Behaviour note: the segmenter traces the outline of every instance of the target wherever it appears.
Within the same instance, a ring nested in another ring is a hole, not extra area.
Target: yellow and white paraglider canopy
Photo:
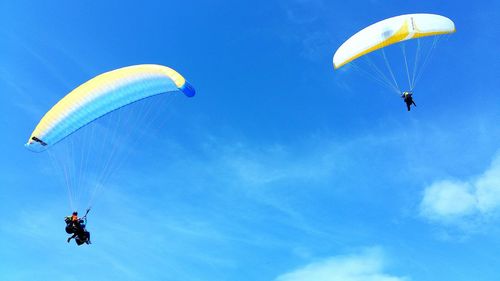
[[[417,38],[435,35],[448,34],[455,32],[455,24],[448,18],[440,15],[432,14],[408,14],[390,18],[380,21],[365,28],[355,34],[346,41],[338,48],[333,57],[333,63],[335,70],[356,59],[369,53],[390,45],[407,40]]]

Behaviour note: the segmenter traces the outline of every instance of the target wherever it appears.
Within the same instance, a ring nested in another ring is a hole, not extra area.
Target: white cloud
[[[421,205],[421,209],[423,214],[429,217],[444,217],[448,218],[450,217],[467,215],[476,211],[476,201],[471,184],[467,182],[451,181],[446,180],[437,182],[426,188]]]
[[[398,281],[409,280],[406,278],[391,275],[383,272],[386,259],[380,249],[374,248],[355,255],[341,256],[337,256],[311,263],[293,271],[282,275],[275,279],[277,281]]]
[[[465,180],[440,180],[433,183],[425,189],[423,198],[420,207],[421,214],[425,217],[429,219],[446,223],[454,223],[469,217],[474,218],[494,216],[500,208],[500,155],[497,155],[488,169],[476,177]]]
[[[483,173],[483,175],[476,180],[475,183],[477,190],[476,195],[478,202],[478,207],[481,212],[490,212],[500,207],[500,154],[493,162],[489,169]]]

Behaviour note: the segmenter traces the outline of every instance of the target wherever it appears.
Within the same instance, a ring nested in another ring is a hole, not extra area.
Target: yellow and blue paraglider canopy
[[[64,97],[45,114],[38,124],[27,142],[26,147],[32,151],[39,152],[55,144],[89,123],[111,112],[127,105],[155,95],[181,92],[190,97],[195,96],[195,90],[181,75],[174,70],[165,66],[148,64],[125,67],[104,73],[79,86]]]

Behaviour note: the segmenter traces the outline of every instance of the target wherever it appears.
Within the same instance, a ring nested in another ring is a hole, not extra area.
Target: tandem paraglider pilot
[[[87,215],[90,210],[91,209],[87,209],[86,214],[81,218],[78,217],[78,212],[74,211],[71,216],[65,217],[66,227],[65,229],[68,234],[74,234],[68,238],[67,240],[68,244],[71,240],[71,239],[75,239],[75,241],[79,246],[85,243],[87,244],[91,244],[90,237],[90,233],[86,229]]]

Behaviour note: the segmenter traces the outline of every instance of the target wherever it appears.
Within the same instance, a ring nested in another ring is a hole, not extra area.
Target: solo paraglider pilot
[[[410,111],[411,105],[417,106],[416,105],[412,97],[412,92],[406,91],[400,96],[404,99],[404,101],[407,106],[407,110]]]

